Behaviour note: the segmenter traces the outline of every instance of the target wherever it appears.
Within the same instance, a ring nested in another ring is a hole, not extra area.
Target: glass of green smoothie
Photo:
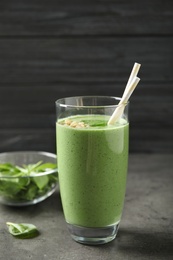
[[[124,110],[122,115],[117,122],[112,125],[108,125],[108,121],[118,105],[121,98],[108,96],[81,96],[75,97],[62,98],[56,101],[56,113],[57,117],[56,126],[57,154],[60,191],[64,214],[68,229],[73,239],[78,242],[92,245],[103,244],[111,241],[116,237],[122,214],[125,196],[128,159],[129,124],[128,117],[128,103],[124,105]]]

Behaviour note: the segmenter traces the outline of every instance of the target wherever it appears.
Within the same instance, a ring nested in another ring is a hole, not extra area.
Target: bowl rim
[[[56,159],[57,158],[56,154],[48,152],[42,151],[32,151],[34,150],[29,151],[23,150],[25,151],[14,151],[4,152],[0,153],[0,158],[2,154],[4,156],[9,154],[9,155],[25,153],[29,155],[30,154],[35,154],[33,153],[43,155]],[[4,175],[0,175],[0,179],[7,178],[12,179],[19,178],[23,178],[38,177],[42,176],[47,175],[58,172],[58,168],[56,166],[56,168],[49,171],[41,172],[43,173],[32,174],[24,176],[12,176]]]

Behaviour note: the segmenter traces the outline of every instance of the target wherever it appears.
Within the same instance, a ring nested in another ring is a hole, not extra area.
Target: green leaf
[[[18,224],[16,223],[8,222],[6,223],[8,228],[8,229],[10,233],[11,234],[16,237],[24,239],[27,238],[31,238],[36,237],[39,233],[35,225],[26,223],[22,223]]]
[[[12,170],[10,169],[14,167],[9,163],[5,163],[7,164],[0,164],[0,170],[8,170],[6,171]]]
[[[0,164],[0,177],[7,176],[11,176],[9,177],[13,176],[11,177],[16,176],[14,177],[21,175],[20,171],[13,165],[9,163],[4,163],[6,164]]]
[[[98,120],[100,119],[96,120],[93,122],[93,120],[83,120],[84,123],[92,127],[106,126],[107,125],[107,121],[103,120]]]
[[[21,199],[30,201],[37,197],[38,193],[38,189],[36,185],[35,184],[31,182],[28,188],[29,189],[23,190],[25,191],[21,191],[18,193],[18,197],[19,201]]]
[[[38,166],[42,164],[42,161],[40,161],[35,164],[22,165],[24,166],[24,167],[28,172],[28,174],[35,172]]]
[[[19,166],[17,166],[15,167],[26,175],[30,175],[30,174],[35,172],[35,169],[43,162],[41,161],[40,161],[35,164],[33,164],[23,165],[23,168]]]
[[[0,182],[0,194],[3,193],[9,197],[12,197],[27,186],[28,185],[30,181],[29,178],[2,178],[2,180]]]
[[[57,166],[56,164],[50,163],[46,163],[42,164],[36,168],[35,169],[37,172],[48,171],[55,169]]]
[[[46,186],[47,186],[47,185],[49,181],[49,178],[46,174],[45,176],[35,177],[33,177],[33,181],[36,183],[37,187],[41,190]]]

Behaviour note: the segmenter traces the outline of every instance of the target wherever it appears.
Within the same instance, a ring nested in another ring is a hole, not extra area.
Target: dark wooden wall
[[[19,150],[41,150],[55,152],[55,100],[61,97],[75,95],[114,95],[121,96],[134,63],[139,62],[142,66],[139,74],[141,81],[131,99],[130,118],[131,122],[130,143],[130,152],[136,152],[163,153],[173,152],[173,0],[147,0],[143,1],[133,0],[57,0],[0,0],[0,152]]]

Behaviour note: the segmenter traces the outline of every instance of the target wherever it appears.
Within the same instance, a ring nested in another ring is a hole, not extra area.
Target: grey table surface
[[[74,242],[70,236],[67,230],[63,215],[59,191],[43,202],[36,205],[21,208],[11,207],[0,205],[0,260],[23,260],[31,259],[42,260],[46,259],[53,260],[67,260],[71,259],[80,260],[86,259],[105,260],[114,259],[118,260],[145,259],[173,259],[173,154],[131,154],[129,160],[129,171],[128,176],[126,198],[122,220],[117,238],[113,242],[100,246],[87,246]],[[17,222],[28,222],[36,225],[40,231],[40,235],[33,239],[17,239],[9,234],[6,225],[6,221]]]

